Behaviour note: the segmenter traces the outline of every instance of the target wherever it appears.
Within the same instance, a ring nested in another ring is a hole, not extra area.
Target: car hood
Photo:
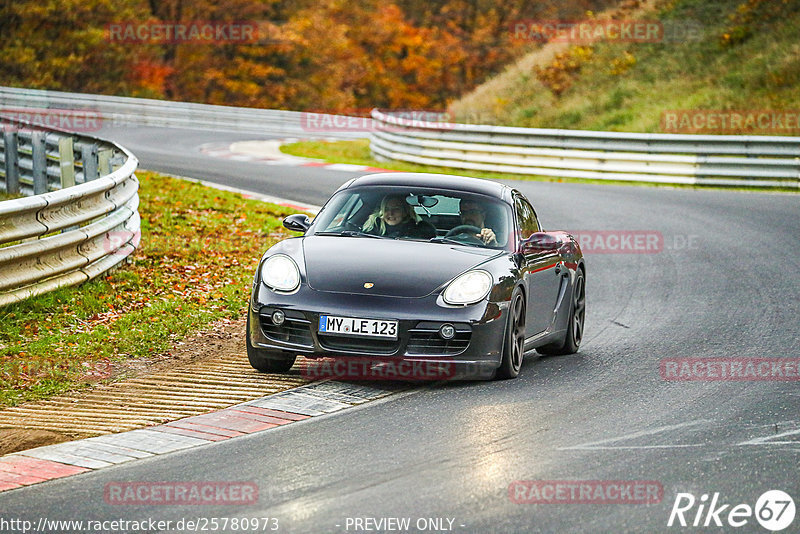
[[[492,249],[416,241],[357,237],[327,236],[309,236],[303,239],[303,250],[307,282],[312,289],[320,291],[372,295],[406,297],[424,297],[462,272],[504,252]],[[369,289],[364,284],[373,284]]]

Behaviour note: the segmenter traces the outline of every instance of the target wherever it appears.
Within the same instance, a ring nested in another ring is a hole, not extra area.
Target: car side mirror
[[[523,254],[533,254],[545,252],[557,252],[563,243],[552,234],[543,232],[538,232],[530,235],[527,239],[522,242],[521,250]]]
[[[311,220],[307,215],[303,214],[294,214],[287,217],[283,220],[283,226],[288,229],[294,231],[301,232],[305,233],[311,225]]]

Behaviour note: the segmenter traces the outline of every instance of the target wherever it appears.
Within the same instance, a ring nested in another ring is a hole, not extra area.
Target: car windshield
[[[513,225],[512,213],[508,205],[492,197],[464,192],[381,186],[377,187],[364,187],[340,191],[332,197],[316,218],[306,235],[332,235],[344,237],[371,237],[415,240],[489,248],[507,248]]]

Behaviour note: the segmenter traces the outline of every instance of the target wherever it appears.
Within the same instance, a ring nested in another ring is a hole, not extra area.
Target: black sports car
[[[248,314],[247,351],[251,366],[262,372],[288,372],[298,355],[338,363],[353,359],[370,364],[339,366],[336,377],[367,378],[373,366],[398,365],[392,378],[516,378],[525,353],[534,349],[543,354],[565,354],[577,351],[582,338],[585,313],[585,261],[574,237],[564,232],[544,232],[530,203],[519,191],[495,182],[460,176],[413,173],[387,173],[364,176],[347,182],[336,191],[313,221],[303,214],[287,216],[283,226],[305,235],[283,240],[266,251],[255,274]]]

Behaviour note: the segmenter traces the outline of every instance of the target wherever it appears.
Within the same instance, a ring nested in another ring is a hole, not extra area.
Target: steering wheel
[[[467,240],[466,238],[465,241],[479,244],[483,245],[484,244],[483,240],[475,236],[481,233],[481,229],[473,225],[463,224],[464,225],[459,225],[453,228],[446,233],[444,237],[451,237],[456,235],[463,234],[467,236]]]

